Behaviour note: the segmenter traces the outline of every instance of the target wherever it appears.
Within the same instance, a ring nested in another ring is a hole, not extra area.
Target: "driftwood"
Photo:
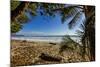
[[[48,44],[56,45],[56,43],[49,42],[51,43]]]
[[[63,59],[60,57],[56,57],[48,55],[48,54],[43,53],[38,57],[42,59],[42,60],[49,61],[59,62]]]
[[[25,40],[21,41],[24,42],[28,42]]]

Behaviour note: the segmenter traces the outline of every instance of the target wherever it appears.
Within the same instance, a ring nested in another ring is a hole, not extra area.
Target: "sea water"
[[[55,36],[51,37],[45,36],[47,37],[42,36],[38,37],[40,36],[36,37],[35,35],[35,37],[33,36],[29,37],[31,36],[17,36],[19,37],[15,36],[12,36],[11,39],[14,40],[20,40],[33,41],[39,41],[52,42],[61,42],[63,37],[62,36],[58,37]]]
[[[36,41],[49,42],[62,42],[63,40],[63,36],[11,36],[11,39],[14,40],[21,40],[32,41]],[[77,42],[79,42],[79,38],[77,37],[72,37],[70,38]]]

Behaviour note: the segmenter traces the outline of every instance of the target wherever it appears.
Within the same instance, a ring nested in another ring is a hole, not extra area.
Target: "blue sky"
[[[55,17],[45,16],[38,15],[33,17],[34,16],[28,15],[30,17],[30,21],[27,21],[29,22],[23,25],[23,29],[16,34],[31,34],[35,35],[33,34],[44,35],[67,35],[65,34],[72,35],[73,35],[77,32],[75,32],[79,27],[79,25],[78,25],[73,29],[68,29],[68,25],[66,24],[70,21],[68,20],[67,19],[63,25],[61,22],[61,18],[59,14],[55,14],[57,15]],[[81,21],[78,21],[78,23],[81,23]],[[82,17],[84,17],[83,15]]]

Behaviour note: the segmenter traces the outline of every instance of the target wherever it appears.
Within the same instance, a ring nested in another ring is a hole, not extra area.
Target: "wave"
[[[61,42],[63,37],[11,37],[12,40],[21,40],[34,41],[39,41],[52,42]]]

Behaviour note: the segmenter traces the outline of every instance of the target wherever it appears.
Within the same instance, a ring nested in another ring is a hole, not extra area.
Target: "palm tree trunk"
[[[85,28],[85,34],[84,41],[85,39],[84,50],[87,55],[88,53],[88,55],[90,59],[90,61],[94,61],[95,59],[95,26],[94,21],[95,23],[95,16],[94,18],[95,14],[94,16],[95,13],[94,8],[96,7],[91,6],[93,7],[89,6],[84,6],[84,10],[86,19]],[[87,49],[89,52],[86,51],[86,46],[87,48]],[[87,44],[87,42],[88,42],[88,43]]]

